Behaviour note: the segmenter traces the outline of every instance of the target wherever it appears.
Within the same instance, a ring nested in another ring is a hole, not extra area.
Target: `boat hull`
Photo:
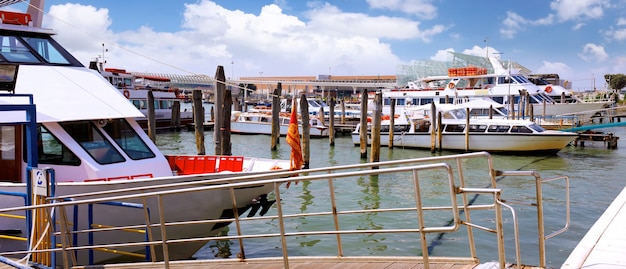
[[[230,190],[205,190],[194,192],[187,192],[176,196],[164,195],[161,202],[163,206],[160,211],[157,196],[145,200],[145,207],[149,212],[149,223],[160,223],[159,212],[163,212],[165,222],[176,222],[232,218],[234,213]],[[57,196],[111,191],[116,190],[123,191],[134,188],[167,184],[171,186],[162,190],[182,189],[175,184],[192,181],[197,182],[194,186],[210,186],[215,179],[236,176],[237,172],[216,174],[195,176],[180,176],[161,178],[98,182],[59,183],[56,189]],[[88,207],[66,208],[67,219],[72,223],[76,223],[77,227],[69,227],[70,229],[85,230],[89,227],[88,218],[93,217],[93,224],[115,227],[133,225],[146,226],[146,220],[143,208],[96,204],[90,217]],[[166,232],[167,240],[215,236],[229,223],[203,223],[195,225],[185,225],[183,229],[176,226],[169,226]],[[93,233],[93,242],[89,242],[89,233],[79,233],[73,244],[80,245],[89,245],[110,244],[128,241],[133,236],[139,243],[147,234],[119,231]],[[242,214],[263,195],[273,192],[274,184],[262,184],[234,190],[238,214]],[[170,259],[188,259],[207,242],[173,244],[169,246]],[[97,251],[94,254],[94,262],[99,263],[111,261],[137,261],[141,258]],[[26,236],[25,220],[1,218],[0,226],[15,231],[21,231],[19,235]],[[0,239],[0,252],[26,250],[26,242]],[[24,193],[25,184],[11,183],[0,183],[0,192]],[[3,199],[3,207],[16,207],[24,205],[24,198],[12,196]],[[126,247],[118,250],[145,254],[145,247]],[[87,264],[88,253],[78,251],[79,264]],[[153,229],[151,233],[154,238],[161,239],[162,231]],[[122,202],[142,204],[140,200],[127,200]],[[162,251],[156,250],[157,259],[162,259]],[[61,215],[56,213],[58,224]],[[19,215],[25,215],[20,212],[15,213]]]
[[[269,122],[266,123],[262,122],[246,122],[232,121],[231,124],[231,132],[238,134],[261,134],[272,135],[272,124]],[[312,126],[309,131],[311,137],[329,137],[329,129],[326,127],[319,127]],[[286,136],[288,131],[288,125],[280,125],[280,136]],[[299,131],[301,135],[303,133],[302,126],[299,126]]]
[[[461,133],[457,133],[453,134],[447,133],[442,134],[441,143],[441,148],[447,150],[503,152],[508,152],[512,153],[521,152],[557,152],[564,148],[577,137],[577,134],[571,133],[562,133],[545,131],[549,133],[539,135],[535,134],[496,134],[474,133],[470,134],[467,139],[467,144],[465,134]],[[394,134],[393,142],[394,146],[399,147],[419,148],[430,149],[435,142],[435,148],[439,148],[439,140],[432,137],[430,133],[401,133],[399,134]],[[381,146],[389,146],[389,133],[381,133],[380,138],[380,142]],[[360,135],[357,133],[353,133],[352,138],[354,145],[360,145]],[[368,134],[368,144],[371,144],[371,134]]]

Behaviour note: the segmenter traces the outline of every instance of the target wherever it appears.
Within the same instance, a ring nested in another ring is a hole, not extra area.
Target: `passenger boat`
[[[551,130],[546,130],[539,125],[529,120],[510,120],[502,118],[495,119],[477,118],[469,118],[469,126],[467,122],[468,118],[465,107],[451,104],[437,104],[435,112],[443,114],[441,122],[436,124],[439,128],[433,129],[433,121],[432,108],[433,104],[406,108],[404,117],[399,117],[393,127],[394,133],[393,140],[394,146],[418,148],[439,148],[449,150],[502,152],[507,153],[556,153],[565,147],[577,137],[577,133],[566,132]],[[381,121],[380,144],[384,146],[389,145],[389,132],[390,128],[389,121]],[[352,134],[353,145],[360,145],[360,125],[357,126]],[[368,126],[368,144],[371,144],[371,126]],[[438,138],[438,130],[441,130],[441,139]]]
[[[257,111],[243,112],[238,112],[240,111],[233,112],[231,126],[231,132],[238,134],[261,134],[272,135],[272,115],[270,111],[265,111],[255,110]],[[310,116],[309,124],[310,128],[310,137],[329,137],[329,127],[324,125],[324,124],[320,119],[315,116]],[[281,112],[279,116],[279,127],[281,136],[286,136],[287,134],[290,122],[290,117],[288,112]],[[302,123],[299,123],[300,133],[302,133]]]
[[[611,105],[612,101],[598,102],[584,102],[575,100],[571,102],[556,102],[548,93],[553,94],[557,93],[557,87],[541,88],[527,79],[524,74],[510,68],[505,68],[498,58],[488,57],[485,61],[490,63],[487,67],[469,66],[448,68],[447,75],[431,75],[423,77],[415,81],[409,81],[407,87],[396,89],[387,89],[383,91],[384,105],[390,105],[390,99],[396,99],[396,107],[402,107],[409,105],[420,105],[433,103],[460,103],[459,99],[468,100],[478,98],[489,98],[505,106],[510,111],[516,111],[525,110],[525,104],[519,105],[524,95],[529,94],[525,102],[531,104],[535,115],[544,116],[578,115],[582,121],[589,121],[596,111]],[[562,93],[570,97],[571,93],[563,90]]]
[[[127,97],[96,71],[88,69],[52,38],[54,31],[40,27],[40,21],[33,24],[31,18],[40,18],[42,6],[28,10],[28,14],[0,11],[3,21],[0,25],[2,40],[0,54],[0,88],[9,92],[0,96],[0,142],[0,204],[5,208],[23,206],[37,200],[31,198],[29,186],[45,189],[43,196],[59,196],[163,186],[172,189],[185,182],[207,186],[227,182],[219,179],[232,176],[257,174],[289,169],[289,161],[239,156],[165,156],[135,120],[144,115],[128,101]],[[145,234],[113,232],[103,237],[92,238],[89,229],[93,229],[95,223],[103,223],[103,227],[126,225],[145,227],[150,223],[169,222],[183,222],[207,219],[230,218],[234,213],[243,214],[248,208],[260,206],[269,209],[271,202],[264,198],[274,189],[274,184],[259,184],[229,191],[208,191],[191,193],[176,199],[169,198],[138,201],[139,209],[130,209],[128,203],[100,206],[96,209],[79,207],[56,213],[55,217],[67,217],[74,226],[65,228],[74,232],[68,243],[77,242],[94,245],[120,242],[134,236],[145,237]],[[0,257],[20,257],[7,254],[31,248],[24,238],[30,236],[33,222],[30,213],[18,212],[15,218],[0,215]],[[182,227],[169,225],[167,231],[149,231],[154,237],[170,240],[216,235],[226,226],[208,222]],[[146,260],[149,254],[144,248],[130,246],[123,251],[97,251],[91,256],[79,250],[75,251],[79,264],[97,263],[112,260]],[[170,259],[189,259],[206,241],[189,241],[169,246]],[[162,204],[163,212],[156,210]]]
[[[147,129],[148,113],[148,93],[152,92],[154,100],[154,114],[157,129],[179,128],[188,124],[193,123],[193,112],[190,110],[181,110],[180,103],[188,101],[179,89],[173,89],[169,87],[170,79],[162,77],[142,75],[138,76],[128,72],[124,69],[110,68],[105,68],[101,70],[97,67],[97,63],[92,62],[89,67],[99,71],[101,75],[119,90],[135,107],[141,111],[144,116],[136,119],[143,129]],[[178,105],[174,104],[178,101]]]

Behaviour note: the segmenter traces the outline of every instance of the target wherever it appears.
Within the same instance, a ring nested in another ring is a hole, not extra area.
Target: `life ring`
[[[128,99],[130,96],[130,92],[128,90],[124,90],[123,95]]]
[[[448,84],[448,88],[451,89],[455,88],[454,87],[454,82],[453,84],[452,82]]]
[[[547,93],[551,93],[552,91],[552,87],[550,86],[546,86],[545,91]]]

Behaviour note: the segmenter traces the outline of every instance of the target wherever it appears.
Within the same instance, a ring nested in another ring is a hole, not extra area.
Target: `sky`
[[[517,62],[537,73],[558,73],[561,78],[571,82],[575,91],[606,87],[603,74],[626,73],[626,0],[537,0],[515,1],[487,0],[471,1],[431,0],[339,0],[325,1],[279,0],[269,1],[199,0],[151,0],[112,1],[94,0],[46,0],[43,26],[57,31],[56,39],[84,64],[97,59],[106,59],[106,66],[140,72],[215,75],[218,64],[224,67],[226,77],[312,76],[325,75],[395,75],[398,65],[407,65],[417,60],[447,60],[451,51],[483,56],[494,53],[503,59]],[[19,3],[10,8],[24,11],[27,4]]]

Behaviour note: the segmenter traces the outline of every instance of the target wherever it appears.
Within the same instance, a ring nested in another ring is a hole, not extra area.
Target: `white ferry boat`
[[[404,110],[405,115],[398,118],[394,124],[394,146],[431,149],[434,143],[437,148],[449,150],[502,152],[511,153],[554,153],[560,151],[577,137],[577,133],[548,130],[529,120],[510,120],[503,118],[492,119],[482,118],[470,118],[468,126],[466,108],[451,104],[436,104],[436,113],[442,112],[441,123],[433,125],[432,105],[415,106]],[[380,145],[384,146],[389,145],[389,132],[390,128],[389,121],[381,121]],[[357,125],[352,134],[353,145],[360,145],[360,125]],[[368,125],[367,144],[371,143],[371,129]],[[439,129],[442,135],[438,138]],[[440,127],[433,130],[433,126]]]
[[[2,114],[0,128],[0,202],[3,208],[11,208],[36,202],[27,186],[43,187],[46,196],[74,195],[143,187],[167,186],[176,190],[178,183],[191,182],[203,185],[223,184],[220,178],[269,172],[289,169],[289,161],[237,156],[164,156],[135,120],[143,115],[127,98],[96,71],[88,69],[52,38],[54,31],[33,25],[31,18],[40,18],[42,6],[29,9],[28,14],[1,11],[0,36],[0,72],[10,74],[1,77],[3,89],[9,92],[0,96],[0,107]],[[230,218],[235,213],[242,214],[249,208],[259,206],[267,208],[272,204],[264,197],[274,190],[274,184],[259,184],[254,186],[226,191],[193,192],[178,198],[153,199],[138,201],[139,209],[128,208],[128,202],[117,205],[103,205],[94,210],[86,207],[69,208],[64,212],[55,212],[56,216],[71,219],[73,235],[66,243],[78,242],[93,245],[121,242],[131,237],[145,238],[146,234],[113,232],[103,237],[92,238],[89,228],[127,225],[136,225],[146,227],[149,223],[190,221],[208,219]],[[22,258],[14,252],[31,249],[38,238],[32,238],[32,226],[46,219],[33,219],[30,213],[18,212],[15,217],[0,216],[0,256]],[[147,260],[150,256],[147,248],[130,246],[122,251],[101,250],[90,253],[75,250],[78,264],[98,263],[111,260]],[[181,227],[174,225],[168,226],[167,231],[152,231],[153,238],[172,240],[197,236],[214,236],[226,226],[222,223],[205,222],[195,225]],[[170,259],[188,259],[203,245],[205,241],[189,241],[169,246]],[[10,5],[15,1],[1,1],[0,6]],[[98,222],[104,226],[94,226]]]

